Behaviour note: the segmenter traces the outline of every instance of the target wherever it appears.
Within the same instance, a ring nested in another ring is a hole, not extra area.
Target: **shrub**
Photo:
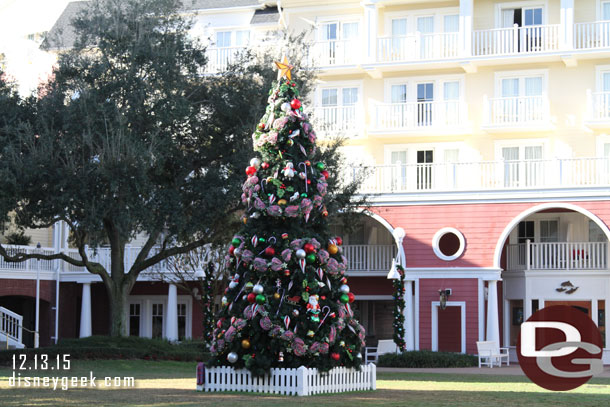
[[[26,246],[30,245],[31,241],[31,237],[24,234],[24,231],[17,231],[15,232],[8,233],[5,237],[8,245],[19,245]]]
[[[478,366],[478,360],[476,356],[458,353],[424,351],[412,351],[395,354],[384,354],[379,357],[378,366],[383,367],[423,368],[441,368],[464,367],[471,367]]]

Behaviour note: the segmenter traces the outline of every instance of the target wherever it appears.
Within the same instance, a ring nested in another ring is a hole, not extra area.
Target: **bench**
[[[378,347],[365,347],[365,354],[364,363],[377,363],[379,356],[384,354],[391,353],[396,353],[398,349],[394,341],[390,339],[391,340],[378,340]]]
[[[509,360],[509,348],[500,348],[498,344],[494,341],[476,341],[477,347],[479,368],[483,365],[493,368],[494,364],[497,364],[500,368],[502,365],[502,361],[505,360],[508,367],[510,363]]]

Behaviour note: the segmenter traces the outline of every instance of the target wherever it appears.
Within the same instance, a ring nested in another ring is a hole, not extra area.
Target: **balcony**
[[[560,49],[559,32],[560,34],[560,25],[540,25],[520,27],[516,25],[512,27],[473,31],[473,47],[472,51],[474,56],[484,56],[507,55],[552,52]]]
[[[558,270],[566,271],[573,270],[608,270],[608,242],[568,242],[534,243],[528,240],[527,243],[507,245],[507,270],[514,271],[526,271],[533,270],[539,271],[549,270],[547,271]]]
[[[453,132],[457,129],[466,125],[467,119],[467,104],[456,100],[454,101],[439,101],[378,104],[374,106],[374,116],[372,132],[406,132],[429,131],[444,133],[448,131]]]
[[[502,97],[485,99],[484,104],[484,121],[483,125],[487,130],[502,129],[514,130],[519,128],[529,131],[533,129],[544,130],[550,130],[550,109],[548,97],[542,96],[516,96],[514,97]]]
[[[396,256],[396,245],[343,245],[343,254],[348,260],[348,271],[356,274],[366,272],[381,273],[386,274],[390,269],[392,261]]]
[[[309,58],[310,62],[313,66],[335,66],[352,65],[361,63],[361,51],[363,48],[361,39],[350,39],[348,40],[336,40],[318,41],[313,44]]]
[[[591,49],[610,48],[610,21],[597,21],[599,22],[577,23],[574,26],[574,49]]]
[[[341,133],[354,136],[361,135],[363,126],[363,110],[361,105],[350,105],[346,106],[332,106],[314,107],[312,114],[312,124],[321,137]]]
[[[586,124],[592,128],[610,128],[610,92],[592,92],[588,89],[587,94],[587,115]]]
[[[526,160],[487,162],[472,162],[382,165],[378,166],[352,169],[352,174],[345,174],[352,179],[364,175],[364,180],[360,192],[373,194],[476,191],[526,189],[535,190],[546,188],[603,187],[610,186],[610,158],[575,158],[573,159]]]
[[[423,33],[417,32],[416,33],[402,36],[381,37],[377,39],[377,62],[410,62],[426,60],[434,60],[456,58],[459,53],[459,32],[453,32]]]
[[[232,64],[236,63],[239,55],[246,50],[246,47],[240,46],[233,47],[209,47],[206,49],[206,53],[208,60],[207,64],[205,68],[205,73],[216,73],[224,71]]]

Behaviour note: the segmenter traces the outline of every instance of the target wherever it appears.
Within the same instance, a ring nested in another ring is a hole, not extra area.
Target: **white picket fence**
[[[220,367],[204,368],[203,373],[200,377],[203,381],[198,378],[197,391],[213,392],[234,391],[304,396],[326,393],[337,393],[353,391],[376,390],[376,366],[372,364],[362,366],[360,371],[352,368],[339,367],[331,369],[328,373],[320,373],[317,369],[304,367],[294,368],[272,368],[269,375],[262,377],[253,377],[249,371],[244,369],[237,370],[230,367]]]

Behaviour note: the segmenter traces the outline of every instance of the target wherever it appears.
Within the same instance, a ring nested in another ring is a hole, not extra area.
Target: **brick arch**
[[[2,284],[0,284],[0,297],[9,296],[18,296],[36,298],[36,280],[16,279],[2,279]],[[46,281],[40,281],[40,299],[50,303],[54,302],[54,281],[44,280]]]
[[[603,220],[595,214],[589,210],[577,205],[569,203],[545,203],[533,206],[524,210],[511,220],[504,229],[500,235],[497,242],[494,254],[494,267],[500,268],[500,265],[502,252],[505,243],[513,229],[518,225],[520,221],[535,213],[550,209],[568,209],[568,210],[580,213],[596,223],[605,234],[608,240],[610,241],[610,230]]]

